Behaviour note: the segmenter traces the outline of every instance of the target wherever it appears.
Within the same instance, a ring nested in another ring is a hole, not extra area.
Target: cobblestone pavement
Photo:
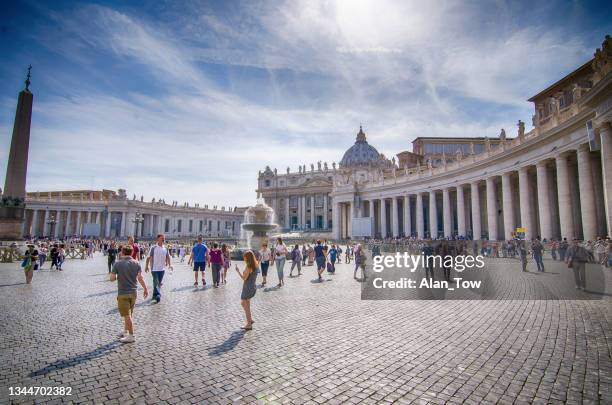
[[[498,403],[503,404],[612,403],[612,302],[610,298],[588,301],[555,300],[457,301],[361,301],[360,284],[354,281],[348,265],[339,265],[336,274],[317,284],[313,267],[305,267],[303,276],[286,279],[286,287],[259,289],[253,303],[255,330],[243,333],[239,328],[244,322],[239,300],[241,284],[235,272],[230,272],[228,284],[218,289],[193,287],[192,272],[183,264],[176,263],[174,274],[165,277],[161,304],[151,305],[140,297],[135,312],[136,344],[120,345],[115,339],[122,325],[115,305],[116,284],[108,282],[104,257],[98,256],[94,260],[68,260],[63,272],[36,271],[32,286],[25,285],[18,264],[0,264],[0,323],[0,401],[20,403],[42,402],[211,404],[220,403],[416,403],[453,404]],[[8,397],[10,387],[61,386],[73,388],[71,397]],[[493,264],[518,272],[518,262],[500,259]],[[269,284],[276,284],[275,272],[272,268]],[[550,269],[562,265],[546,261]]]

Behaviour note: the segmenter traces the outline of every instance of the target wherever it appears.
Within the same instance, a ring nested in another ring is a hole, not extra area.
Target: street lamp
[[[53,236],[54,234],[54,227],[57,222],[55,215],[51,214],[47,220],[46,223],[49,225],[50,229],[50,236]]]
[[[135,218],[131,221],[135,224],[136,228],[135,234],[135,238],[138,237],[138,231],[140,227],[140,224],[144,222],[144,218],[141,213],[137,212],[136,211]]]

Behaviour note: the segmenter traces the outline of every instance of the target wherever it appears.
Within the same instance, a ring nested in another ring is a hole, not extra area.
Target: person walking
[[[337,248],[335,244],[332,244],[332,245],[328,253],[330,259],[331,267],[331,273],[335,273],[335,266],[338,256],[339,253]]]
[[[131,257],[135,260],[140,260],[140,249],[138,245],[135,241],[133,236],[129,236],[131,237],[128,237],[128,244],[132,249]]]
[[[543,260],[543,255],[544,247],[540,239],[540,236],[537,236],[532,242],[531,248],[538,272],[545,272]]]
[[[563,240],[559,242],[559,247],[558,249],[561,262],[562,261],[566,261],[566,253],[568,249],[569,245],[567,239],[568,238],[563,238]]]
[[[108,272],[110,274],[112,270],[112,267],[116,261],[116,259],[119,253],[115,243],[113,240],[108,247],[107,250]]]
[[[193,247],[191,251],[190,256],[188,260],[188,265],[193,264],[193,268],[195,279],[194,286],[198,286],[198,270],[201,274],[202,285],[205,286],[206,285],[205,276],[205,272],[206,264],[208,256],[208,248],[203,242],[202,236],[198,236],[197,243]]]
[[[284,284],[284,268],[286,261],[286,257],[288,250],[286,246],[283,242],[281,237],[277,237],[277,242],[274,248],[274,255],[272,255],[272,264],[276,264],[277,273],[279,282],[277,287],[282,287]]]
[[[301,274],[302,255],[300,250],[299,245],[295,245],[295,246],[291,253],[292,265],[290,271],[290,277],[292,277],[292,273],[295,267],[297,266],[298,272],[298,276],[302,275]]]
[[[132,316],[135,303],[137,299],[137,281],[143,287],[143,299],[148,298],[148,290],[142,275],[140,263],[132,258],[132,246],[126,245],[122,250],[120,260],[113,265],[110,280],[113,281],[118,281],[118,289],[117,302],[119,314],[124,319],[124,327],[123,331],[119,336],[120,343],[133,343],[135,340]]]
[[[213,287],[218,289],[220,281],[220,273],[224,263],[223,251],[219,247],[218,242],[213,242],[213,248],[209,251],[210,263],[209,265],[212,269]]]
[[[593,255],[584,247],[579,243],[578,239],[574,239],[571,247],[567,250],[565,262],[573,270],[575,279],[575,289],[586,290],[586,276],[585,267],[587,262],[594,260]]]
[[[226,284],[227,272],[231,265],[231,251],[228,246],[224,243],[223,245],[222,243],[221,249],[223,256],[223,272],[221,276],[221,282],[222,284]]]
[[[357,243],[354,248],[355,265],[354,272],[354,279],[358,278],[357,277],[357,273],[358,269],[362,266],[363,257],[364,259],[363,249],[360,243]],[[362,269],[362,275],[364,274]]]
[[[38,248],[39,254],[39,265],[38,267],[41,271],[45,262],[46,262],[48,250],[45,244],[41,244],[39,250]]]
[[[323,281],[322,277],[322,273],[324,272],[326,268],[327,254],[326,247],[323,246],[321,240],[317,240],[314,248],[315,260],[317,269],[318,279],[319,282]]]
[[[517,246],[519,257],[521,262],[522,272],[527,272],[527,251],[526,244],[525,240],[518,240],[517,242]]]
[[[164,244],[165,237],[162,233],[157,236],[157,243],[151,247],[145,265],[145,272],[149,272],[150,268],[153,280],[153,290],[152,303],[159,303],[161,299],[161,287],[166,268],[172,270],[171,259],[168,249]],[[129,253],[132,255],[133,251]]]
[[[262,278],[262,282],[261,286],[264,287],[267,281],[267,276],[270,263],[272,257],[272,253],[268,246],[268,242],[263,242],[261,247],[259,251],[259,256],[261,268]]]
[[[308,258],[308,250],[305,244],[304,246],[303,244],[302,249],[302,266],[306,266],[306,262]]]
[[[37,270],[39,265],[38,263],[39,257],[39,253],[33,244],[29,244],[24,256],[24,259],[21,265],[24,271],[26,282],[26,284],[31,284],[33,276],[33,270]]]
[[[50,269],[51,271],[55,265],[56,270],[59,270],[59,248],[58,244],[54,244],[51,249],[50,251],[50,255],[51,261]]]
[[[237,264],[235,270],[243,281],[243,286],[241,294],[241,305],[244,311],[246,319],[246,325],[241,328],[247,331],[252,330],[252,326],[254,322],[251,311],[250,300],[256,295],[256,282],[257,274],[259,271],[259,264],[253,252],[248,249],[243,255],[243,259],[245,263],[245,270],[241,273]]]

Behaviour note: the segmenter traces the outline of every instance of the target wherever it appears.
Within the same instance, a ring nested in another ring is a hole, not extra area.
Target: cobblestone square
[[[99,254],[92,260],[68,260],[63,271],[36,271],[32,286],[23,285],[23,275],[16,264],[0,264],[1,314],[1,397],[3,403],[167,403],[171,404],[256,403],[353,403],[514,404],[610,403],[612,399],[611,322],[612,306],[610,299],[583,301],[558,300],[552,301],[511,300],[501,301],[361,301],[361,284],[353,280],[352,265],[339,264],[336,273],[317,283],[314,267],[306,267],[300,277],[287,278],[284,288],[260,287],[253,301],[254,329],[246,333],[238,329],[244,322],[239,302],[241,283],[234,271],[228,275],[228,284],[218,289],[194,287],[192,270],[175,259],[175,271],[164,279],[161,304],[152,305],[140,295],[135,312],[136,344],[121,345],[115,338],[122,325],[116,307],[116,284],[108,282],[105,258]],[[72,396],[40,397],[9,396],[9,387],[33,387],[72,387]],[[518,272],[518,263],[500,259],[493,264]],[[563,265],[547,260],[546,265],[553,271]],[[275,285],[275,271],[271,271],[269,285]]]

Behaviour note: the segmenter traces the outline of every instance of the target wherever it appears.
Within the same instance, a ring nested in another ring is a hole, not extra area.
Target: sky
[[[23,89],[27,65],[32,64],[31,90],[34,96],[27,191],[124,188],[130,196],[223,206],[251,206],[256,199],[257,173],[268,165],[282,172],[318,162],[338,162],[353,143],[361,123],[370,143],[389,158],[412,147],[411,143],[417,136],[498,136],[502,127],[513,137],[520,118],[530,129],[533,106],[525,100],[589,60],[607,33],[612,33],[612,8],[605,1],[408,1],[372,0],[320,1],[142,1],[53,2],[23,1],[2,2],[0,10],[0,172],[5,174],[18,92]]]

